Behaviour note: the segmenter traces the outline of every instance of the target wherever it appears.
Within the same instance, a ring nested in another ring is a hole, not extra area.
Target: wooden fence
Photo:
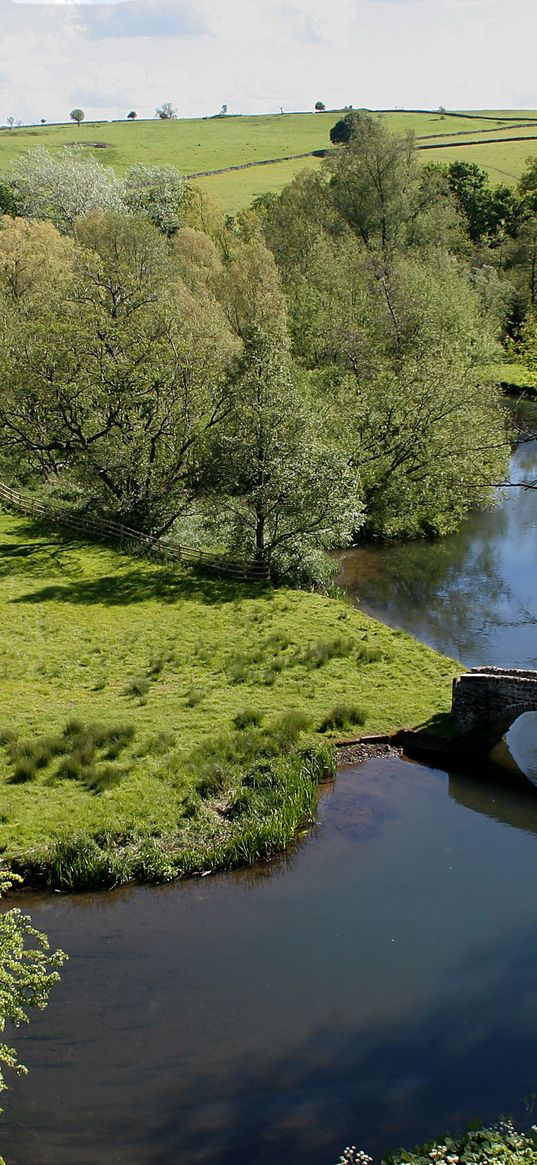
[[[0,482],[0,499],[9,507],[44,521],[79,531],[90,536],[119,542],[120,546],[137,545],[149,552],[155,552],[162,555],[167,559],[178,560],[190,565],[198,566],[216,573],[238,579],[262,582],[271,578],[268,564],[231,559],[227,556],[210,553],[185,546],[172,539],[143,533],[113,521],[97,518],[49,504],[44,504]]]

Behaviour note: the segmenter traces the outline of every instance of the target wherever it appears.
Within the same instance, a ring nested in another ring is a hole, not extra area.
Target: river
[[[376,1153],[503,1113],[527,1118],[537,1094],[537,794],[390,758],[347,768],[321,797],[318,826],[281,861],[248,871],[159,887],[130,887],[107,894],[26,896],[35,923],[71,954],[48,1009],[17,1035],[20,1054],[32,1072],[6,1095],[0,1149],[12,1165],[332,1165],[349,1142]],[[494,511],[471,516],[460,534],[439,543],[354,550],[344,561],[345,579],[366,609],[466,662],[537,667],[537,492],[512,489]],[[537,477],[536,443],[520,447],[513,457],[513,477]]]

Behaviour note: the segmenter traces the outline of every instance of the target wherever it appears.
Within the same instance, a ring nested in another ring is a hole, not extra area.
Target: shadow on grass
[[[415,726],[413,730],[416,733],[423,733],[423,736],[437,738],[440,740],[453,740],[458,734],[452,716],[451,712],[440,712],[433,715],[427,720]]]
[[[271,598],[274,592],[271,584],[249,582],[222,577],[201,568],[163,565],[148,556],[134,556],[101,539],[80,538],[65,530],[51,530],[49,526],[31,519],[25,519],[13,527],[13,534],[20,540],[0,542],[0,578],[16,575],[31,579],[58,574],[58,582],[18,596],[10,601],[15,604],[41,603],[49,601],[86,605],[124,606],[149,600],[172,604],[185,598],[212,605],[248,598]],[[64,563],[61,556],[66,552],[87,551],[90,547],[117,554],[118,574],[104,574],[97,578],[77,577],[78,571],[72,561]]]
[[[41,603],[49,601],[86,605],[124,606],[149,600],[157,600],[171,605],[182,599],[192,599],[208,604],[218,604],[246,598],[260,598],[271,599],[274,592],[270,586],[210,577],[197,572],[181,573],[164,568],[153,574],[142,568],[134,568],[119,575],[105,575],[97,579],[74,580],[65,585],[53,585],[19,596],[11,601],[15,604]]]

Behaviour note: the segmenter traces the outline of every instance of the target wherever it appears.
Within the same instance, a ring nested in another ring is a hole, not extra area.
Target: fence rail
[[[114,521],[92,517],[53,505],[40,502],[0,482],[0,501],[21,512],[49,522],[108,540],[117,540],[121,545],[136,544],[148,550],[159,552],[168,558],[188,564],[201,566],[218,574],[251,581],[266,581],[271,577],[268,564],[238,560],[186,546],[172,539],[143,533]]]

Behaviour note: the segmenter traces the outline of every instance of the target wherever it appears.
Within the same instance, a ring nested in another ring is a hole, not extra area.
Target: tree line
[[[233,219],[225,217],[171,167],[133,167],[123,179],[69,148],[54,157],[37,150],[16,161],[0,188],[0,334],[3,386],[0,408],[0,454],[5,475],[155,534],[175,528],[202,542],[270,564],[274,572],[308,580],[319,574],[319,550],[347,543],[358,535],[419,536],[453,531],[471,506],[491,503],[492,485],[504,473],[509,446],[504,411],[487,369],[502,340],[520,330],[532,305],[529,269],[508,245],[505,225],[478,229],[446,168],[421,166],[411,139],[394,137],[373,116],[353,114],[354,134],[327,158],[320,171],[300,174],[280,195],[266,195]],[[522,245],[529,219],[509,239]]]

